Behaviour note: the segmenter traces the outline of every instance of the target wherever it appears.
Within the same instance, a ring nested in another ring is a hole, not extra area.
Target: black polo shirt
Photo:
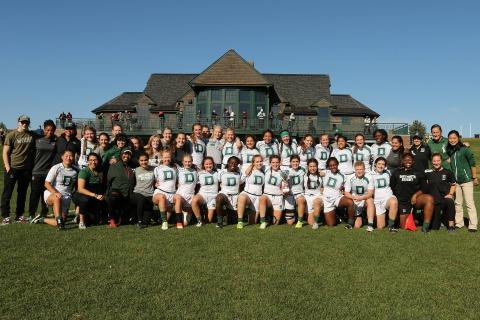
[[[456,183],[454,175],[450,170],[442,168],[441,170],[426,170],[427,188],[429,193],[434,199],[435,204],[441,203],[443,199],[450,191],[450,187]]]
[[[57,138],[56,145],[56,154],[53,165],[54,164],[60,163],[62,161],[61,158],[62,153],[66,150],[72,151],[74,154],[75,159],[79,156],[81,149],[81,144],[80,140],[75,137],[71,137],[68,141],[63,134],[61,136]]]
[[[417,147],[413,145],[410,151],[414,156],[414,162],[415,160],[413,167],[415,169],[419,172],[425,172],[426,169],[428,169],[430,160],[431,158],[431,151],[428,145],[421,144],[421,145]]]

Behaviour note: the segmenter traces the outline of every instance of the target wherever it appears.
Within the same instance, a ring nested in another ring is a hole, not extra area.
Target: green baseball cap
[[[30,123],[30,117],[26,115],[20,115],[18,118],[18,122],[26,121]]]

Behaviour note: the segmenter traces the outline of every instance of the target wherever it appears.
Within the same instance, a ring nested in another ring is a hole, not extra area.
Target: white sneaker
[[[190,213],[184,211],[182,212],[183,214],[183,224],[186,226],[188,226],[191,220],[192,216]]]
[[[314,222],[312,226],[312,229],[315,230],[319,229],[319,226],[317,222]]]
[[[373,232],[374,230],[375,229],[371,226],[367,226],[366,231],[369,232]]]
[[[163,230],[167,230],[168,228],[168,221],[167,223],[166,221],[162,223],[161,229]]]
[[[79,225],[79,229],[81,230],[85,230],[87,228],[84,222],[80,222]]]
[[[204,224],[200,221],[198,221],[196,225],[196,227],[202,227],[203,225]]]
[[[263,229],[261,230],[266,229],[267,225],[267,222],[262,222],[260,225],[260,229]]]

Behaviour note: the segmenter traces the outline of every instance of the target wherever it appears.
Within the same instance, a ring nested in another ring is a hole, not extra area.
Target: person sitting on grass
[[[240,188],[240,185],[244,183],[244,178],[239,169],[240,158],[234,156],[230,156],[226,164],[226,169],[221,170],[218,178],[220,182],[221,190],[216,197],[216,203],[215,207],[217,218],[217,228],[223,228],[224,222],[224,218],[227,214],[226,210],[235,211],[237,210],[238,197]]]
[[[55,226],[61,231],[65,230],[65,220],[67,216],[70,205],[72,192],[76,184],[78,173],[77,169],[73,167],[74,156],[74,152],[65,149],[61,157],[62,162],[55,165],[50,169],[45,180],[45,187],[44,198],[47,205],[53,208],[54,218],[45,218],[39,215],[32,220],[32,223],[44,223],[53,226]]]
[[[191,211],[192,205],[192,201],[198,181],[198,174],[193,163],[193,157],[187,153],[183,158],[183,167],[177,169],[178,183],[178,187],[173,199],[177,224],[177,229],[183,229],[184,225],[188,224],[189,219],[184,219],[183,210]],[[201,227],[203,223],[201,215],[197,215],[197,227]]]
[[[261,155],[257,154],[258,155],[254,155],[251,163],[245,171],[245,185],[244,189],[240,194],[238,198],[238,218],[237,229],[243,229],[244,225],[243,219],[246,208],[247,209],[253,210],[258,217],[259,213],[259,199],[262,195],[263,191],[263,187],[265,180],[265,176],[262,170],[263,164],[263,159]]]
[[[78,187],[72,198],[73,202],[79,207],[79,229],[86,229],[87,224],[86,222],[87,218],[91,218],[89,222],[98,221],[100,217],[93,217],[96,215],[101,215],[104,210],[104,201],[105,183],[103,173],[100,166],[101,160],[98,154],[94,153],[90,153],[87,158],[88,167],[81,169],[78,175]]]
[[[345,196],[353,200],[354,204],[355,220],[354,228],[360,228],[362,225],[362,216],[366,208],[368,222],[367,229],[368,232],[372,232],[374,228],[373,229],[375,210],[373,198],[374,188],[372,177],[368,176],[368,178],[365,173],[365,163],[362,161],[358,161],[354,164],[355,174],[346,181],[345,186]]]
[[[398,210],[398,202],[390,186],[391,175],[386,169],[386,159],[383,157],[378,157],[374,162],[373,166],[374,170],[371,175],[374,185],[374,200],[376,219],[376,223],[377,229],[383,229],[386,224],[386,212],[388,209],[388,227],[390,232],[398,232],[398,230],[395,226],[395,222]]]

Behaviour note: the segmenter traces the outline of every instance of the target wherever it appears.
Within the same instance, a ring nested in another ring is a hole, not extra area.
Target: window
[[[345,117],[345,116],[341,118],[342,120],[342,124],[345,125],[349,125],[351,122],[351,118],[349,117]]]
[[[214,101],[222,101],[223,99],[223,91],[220,89],[216,90],[211,90],[211,100]]]
[[[322,120],[323,121],[328,120],[329,116],[329,108],[319,108],[317,112],[318,118]]]
[[[223,114],[222,105],[223,104],[216,103],[212,103],[211,106],[212,114],[214,110],[216,112],[217,116],[221,116]]]
[[[264,103],[265,99],[265,93],[263,92],[256,91],[255,94],[255,101],[258,103]]]
[[[239,94],[240,98],[240,101],[250,101],[251,97],[251,92],[247,90],[240,90]]]
[[[197,100],[198,98],[198,101],[206,101],[207,99],[207,97],[208,91],[203,91],[199,92],[198,96]]]
[[[247,115],[250,111],[250,104],[244,103],[240,103],[239,108],[239,112],[241,115],[244,111],[247,112]],[[248,116],[252,116],[251,114]]]
[[[225,97],[226,101],[231,102],[237,102],[238,100],[238,90],[234,90],[228,89],[225,92]]]

